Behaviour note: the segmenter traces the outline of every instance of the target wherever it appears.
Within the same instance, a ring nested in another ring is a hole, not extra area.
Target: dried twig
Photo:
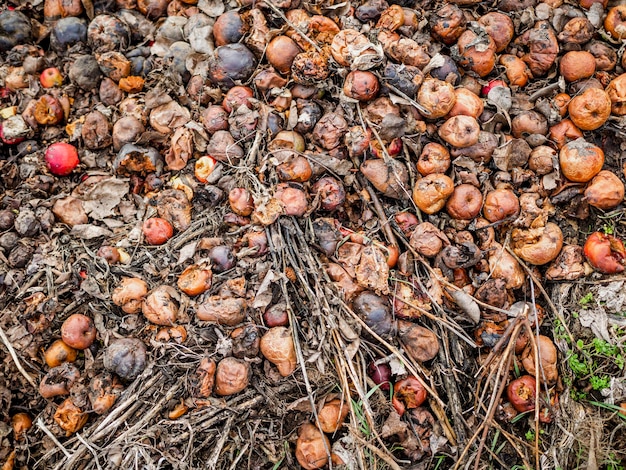
[[[33,388],[37,389],[38,387],[34,379],[30,375],[24,368],[21,363],[18,356],[8,338],[5,333],[3,328],[0,325],[0,338],[5,346],[7,348],[12,359],[20,373],[23,375]]]
[[[54,435],[47,427],[40,416],[35,422],[36,426],[40,428],[52,441],[56,445],[58,449],[62,451],[63,453],[68,459],[72,457],[68,450],[62,445]]]
[[[230,415],[227,420],[226,423],[221,431],[221,435],[215,444],[212,452],[211,456],[207,462],[207,468],[214,469],[217,467],[218,461],[223,448],[229,435],[234,419],[235,415]]]

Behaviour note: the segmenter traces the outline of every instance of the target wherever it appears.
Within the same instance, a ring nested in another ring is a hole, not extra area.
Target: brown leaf
[[[360,262],[355,271],[357,283],[363,287],[372,289],[378,293],[385,294],[389,293],[388,283],[389,269],[384,255],[381,250],[373,246],[368,246],[363,249]]]

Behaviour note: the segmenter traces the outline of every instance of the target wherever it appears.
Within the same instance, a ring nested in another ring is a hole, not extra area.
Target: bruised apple
[[[598,232],[593,232],[587,239],[584,246],[584,254],[587,259],[593,268],[605,274],[611,274],[623,272],[626,261],[626,250],[622,241],[614,236]]]

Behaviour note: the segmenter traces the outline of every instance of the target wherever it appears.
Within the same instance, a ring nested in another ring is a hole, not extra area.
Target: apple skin
[[[61,85],[63,81],[63,77],[58,68],[54,67],[51,67],[46,69],[41,73],[40,77],[40,81],[41,85],[45,88],[49,88]]]
[[[78,165],[80,163],[77,150],[73,145],[62,142],[58,142],[49,146],[45,154],[45,161],[50,172],[56,176],[65,176],[70,174]]]

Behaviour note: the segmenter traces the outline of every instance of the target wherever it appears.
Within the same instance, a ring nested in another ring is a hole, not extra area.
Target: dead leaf
[[[598,288],[594,294],[594,298],[596,298],[598,303],[602,305],[608,311],[612,313],[620,313],[626,310],[626,290],[624,287],[625,281],[614,281],[600,288]]]
[[[272,300],[273,295],[272,288],[272,284],[278,277],[273,270],[269,270],[266,274],[261,283],[257,292],[254,300],[251,307],[263,310],[268,307]]]
[[[98,226],[91,224],[79,224],[81,225],[76,225],[72,228],[71,233],[73,235],[83,239],[92,239],[102,237],[113,237],[113,232],[103,227]]]
[[[98,283],[94,276],[88,276],[85,280],[81,282],[80,286],[81,290],[98,299],[103,300],[107,300],[107,298],[101,291]]]
[[[390,365],[392,375],[397,376],[402,376],[406,374],[407,372],[405,366],[401,360],[395,356],[393,356],[388,362],[389,367]]]
[[[181,248],[178,259],[177,265],[181,265],[186,261],[190,259],[195,255],[198,243],[197,239],[196,241],[189,243]]]
[[[199,0],[197,5],[199,10],[200,10],[207,15],[211,17],[216,18],[225,12],[225,3],[220,0]]]
[[[114,210],[128,192],[128,180],[112,177],[100,181],[94,184],[81,198],[83,201],[83,206],[88,215],[95,220],[100,220],[115,215]]]
[[[496,106],[499,110],[503,110],[508,112],[512,106],[512,96],[510,88],[501,86],[497,86],[492,88],[489,92],[487,98],[488,102]]]
[[[360,262],[355,271],[357,283],[363,287],[371,289],[380,294],[389,294],[389,289],[388,285],[389,269],[386,259],[381,250],[373,246],[363,248]]]
[[[579,312],[579,320],[582,326],[590,328],[596,337],[604,340],[612,344],[612,340],[608,330],[608,318],[605,310],[601,307],[593,310],[581,309]]]
[[[495,149],[492,157],[493,161],[497,168],[503,171],[510,171],[514,168],[520,167],[526,164],[531,153],[531,149],[527,142],[523,139],[513,139],[502,146]]]

